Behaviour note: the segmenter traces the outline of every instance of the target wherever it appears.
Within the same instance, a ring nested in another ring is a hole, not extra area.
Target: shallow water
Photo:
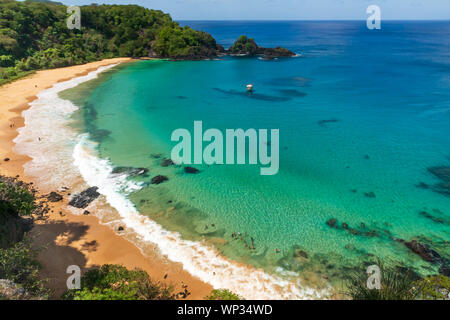
[[[255,58],[226,58],[216,61],[179,62],[163,61],[141,61],[102,76],[100,80],[64,93],[62,97],[69,98],[82,108],[75,117],[78,121],[77,130],[89,133],[97,157],[108,160],[108,165],[149,168],[149,177],[132,176],[127,178],[142,187],[128,196],[138,211],[170,230],[179,231],[185,240],[206,240],[227,257],[263,268],[268,272],[287,276],[289,270],[318,285],[324,279],[336,281],[355,263],[375,257],[400,261],[424,275],[436,271],[438,266],[426,263],[393,238],[425,237],[443,256],[449,257],[449,224],[434,221],[420,212],[424,211],[447,222],[450,216],[450,197],[434,191],[432,186],[440,181],[426,169],[435,166],[450,166],[450,22],[385,22],[381,31],[368,31],[364,22],[185,22],[193,27],[211,32],[221,44],[228,45],[242,33],[254,37],[261,46],[281,45],[301,54],[300,57],[266,61]],[[194,120],[202,120],[204,128],[280,129],[280,172],[274,176],[261,176],[257,165],[195,165],[202,172],[188,175],[181,166],[161,167],[161,161],[168,156],[175,143],[170,141],[171,132],[179,127],[193,130]],[[159,174],[168,176],[170,180],[160,185],[149,185],[150,179]],[[331,228],[325,223],[332,217],[338,220],[339,229]],[[256,91],[251,96],[245,93],[246,83],[253,83]],[[293,248],[307,252],[308,259],[294,254]],[[347,223],[353,231],[342,229],[342,223]],[[243,237],[233,238],[232,232],[240,232]],[[200,267],[193,262],[191,272]],[[186,265],[192,255],[183,257]],[[417,187],[422,181],[429,188]],[[213,282],[211,275],[200,274]],[[166,246],[167,250],[177,251],[174,247]]]

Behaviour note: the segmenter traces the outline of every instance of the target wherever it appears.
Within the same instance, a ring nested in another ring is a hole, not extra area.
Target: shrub
[[[151,281],[148,275],[145,271],[139,269],[129,270],[120,265],[104,265],[97,269],[88,270],[81,280],[81,290],[70,290],[64,294],[63,299],[70,300],[170,300],[175,299],[172,288],[159,283],[155,283]]]
[[[216,289],[211,291],[210,295],[206,296],[205,299],[208,300],[244,300],[243,298],[227,289]]]
[[[414,274],[410,271],[395,265],[388,266],[378,261],[377,264],[381,272],[381,289],[369,289],[367,285],[368,277],[365,270],[363,269],[350,273],[346,280],[346,286],[347,288],[344,294],[355,300],[413,300],[418,296],[418,292],[415,286],[417,279]]]
[[[36,259],[37,255],[37,251],[32,248],[32,243],[30,237],[25,237],[22,241],[15,243],[12,247],[5,249],[0,249],[0,279],[6,279],[10,280],[16,284],[21,286],[32,296],[36,296],[40,298],[44,298],[48,296],[48,291],[44,285],[46,283],[38,278],[38,273],[40,269],[40,265]]]
[[[420,293],[420,298],[428,300],[450,300],[450,278],[443,275],[438,275],[436,276],[430,276],[423,279],[417,283],[418,289]]]

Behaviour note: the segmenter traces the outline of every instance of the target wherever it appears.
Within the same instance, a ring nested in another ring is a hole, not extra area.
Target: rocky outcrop
[[[84,209],[93,201],[99,197],[101,193],[97,193],[98,187],[91,187],[74,196],[69,203],[69,205],[77,208]]]
[[[241,35],[238,39],[229,49],[226,53],[231,55],[246,56],[262,56],[263,58],[268,60],[283,57],[291,57],[297,55],[289,50],[281,47],[271,48],[266,48],[258,46],[253,38],[249,38],[245,35]]]
[[[428,171],[439,179],[440,179],[441,182],[436,184],[432,186],[432,190],[439,193],[450,197],[450,166],[435,166],[437,167],[432,167],[428,168]]]
[[[151,179],[151,183],[154,184],[160,184],[168,180],[170,180],[165,176],[161,175],[157,175],[159,176],[156,176]]]

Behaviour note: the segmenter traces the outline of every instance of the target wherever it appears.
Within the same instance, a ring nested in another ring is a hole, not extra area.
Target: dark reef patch
[[[436,166],[428,168],[428,171],[440,180],[442,181],[432,186],[432,190],[436,192],[450,197],[450,166]]]
[[[338,119],[324,119],[326,120],[322,120],[318,121],[318,125],[320,126],[324,126],[329,123],[335,123],[341,121]]]
[[[157,175],[159,176],[156,176],[151,179],[151,183],[154,184],[160,184],[164,182],[169,180],[168,177],[161,175]]]
[[[436,223],[448,225],[450,225],[450,219],[449,219],[446,217],[445,217],[444,213],[437,209],[433,209],[433,211],[434,215],[426,211],[422,211],[418,214]]]
[[[244,91],[230,90],[226,90],[218,88],[213,89],[229,96],[241,96],[263,101],[276,102],[282,102],[291,100],[291,98],[285,97],[275,96],[263,94],[254,93],[248,93]]]
[[[291,97],[304,97],[308,94],[294,89],[280,89],[276,91],[280,92],[283,95]]]

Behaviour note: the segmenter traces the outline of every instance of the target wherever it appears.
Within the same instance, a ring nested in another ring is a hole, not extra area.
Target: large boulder
[[[408,248],[413,252],[420,256],[422,259],[428,262],[438,262],[442,261],[442,259],[439,254],[435,251],[431,249],[426,245],[418,242],[415,240],[411,240],[413,241],[403,241],[404,245]]]
[[[85,209],[89,204],[100,196],[100,193],[97,192],[98,188],[99,187],[91,187],[74,196],[69,203],[71,206],[82,209]]]

